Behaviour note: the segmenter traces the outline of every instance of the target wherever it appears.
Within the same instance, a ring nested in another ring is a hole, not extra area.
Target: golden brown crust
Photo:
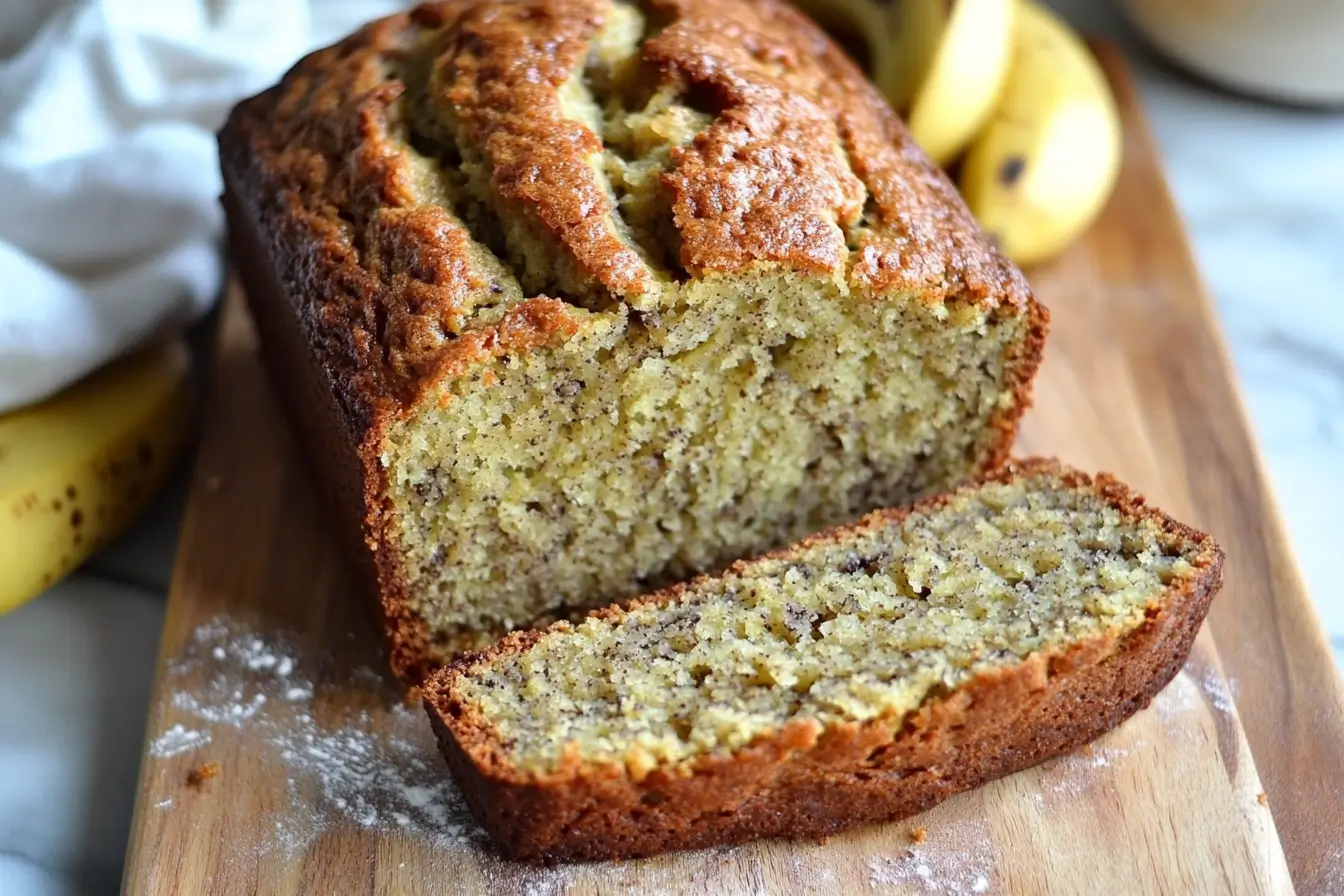
[[[460,660],[436,675],[424,690],[425,704],[445,757],[475,816],[509,857],[533,860],[582,860],[640,856],[767,837],[817,837],[874,821],[902,819],[932,806],[951,795],[1063,753],[1095,739],[1148,703],[1181,669],[1221,581],[1223,553],[1209,537],[1171,519],[1111,476],[1090,477],[1046,459],[1011,464],[981,481],[1045,474],[1068,486],[1089,488],[1129,517],[1152,519],[1173,538],[1198,546],[1195,576],[1178,579],[1136,630],[1071,645],[1063,653],[1035,655],[1013,667],[984,672],[951,693],[932,698],[906,717],[824,727],[814,720],[796,721],[730,755],[705,754],[682,763],[658,766],[637,780],[622,765],[583,763],[571,756],[551,773],[530,773],[513,768],[485,718],[455,694],[455,681],[500,654],[525,651],[546,632],[515,632],[492,649]],[[821,533],[771,557],[788,559],[810,546],[837,541],[859,529],[888,525],[913,512],[932,510],[949,499],[947,493],[909,508],[876,512],[855,525]],[[642,599],[638,606],[678,600],[693,582]],[[621,619],[623,609],[597,611],[607,619]],[[739,575],[749,569],[749,560],[733,567]]]
[[[406,607],[406,574],[394,548],[379,443],[388,424],[434,386],[501,355],[559,343],[580,329],[586,313],[557,287],[550,296],[519,296],[519,276],[456,211],[426,193],[415,174],[424,157],[405,131],[407,91],[442,87],[427,101],[453,111],[461,139],[478,147],[490,170],[490,189],[501,204],[550,237],[567,263],[617,302],[647,291],[653,275],[640,255],[618,237],[611,219],[619,214],[585,158],[602,145],[598,136],[563,114],[558,87],[583,60],[612,0],[450,0],[380,20],[298,62],[275,87],[236,106],[219,136],[230,228],[251,258],[239,265],[282,391],[369,585],[385,608],[397,673],[413,683],[446,648],[430,645],[425,624]],[[990,423],[999,435],[978,464],[984,470],[1006,460],[1041,357],[1048,318],[1017,270],[992,248],[944,174],[926,160],[874,88],[817,28],[781,0],[648,0],[641,5],[649,22],[638,56],[659,82],[712,116],[712,124],[687,146],[675,150],[664,176],[686,276],[723,272],[749,277],[759,264],[833,275],[873,301],[915,291],[928,303],[954,299],[1026,321],[1026,333],[1006,367],[1006,387],[1015,397]],[[407,58],[432,51],[433,84],[406,84]]]
[[[369,446],[376,445],[378,432],[373,426],[362,432],[353,426],[337,391],[323,367],[321,349],[313,340],[276,274],[277,266],[236,201],[234,191],[225,189],[224,208],[228,218],[232,263],[246,286],[246,298],[260,337],[263,355],[308,462],[313,467],[344,555],[349,557],[364,592],[378,597],[394,667],[411,682],[429,670],[416,658],[428,656],[428,629],[423,620],[408,613],[401,567],[387,542],[384,504],[385,476]]]
[[[449,31],[448,49],[436,63],[452,66],[455,76],[445,98],[455,107],[467,140],[483,148],[492,168],[492,180],[502,201],[536,217],[544,230],[556,239],[591,277],[615,295],[638,294],[652,287],[652,273],[639,255],[619,238],[609,222],[615,210],[586,159],[602,149],[602,139],[581,123],[564,116],[557,90],[586,57],[588,45],[599,24],[605,3],[573,0],[569,2],[461,3],[424,6],[417,17],[422,24],[438,19]]]
[[[344,386],[342,400],[360,420],[389,400],[404,399],[470,328],[481,294],[500,288],[467,248],[486,250],[452,212],[416,196],[408,148],[396,135],[405,85],[392,71],[427,32],[437,30],[435,66],[453,72],[444,94],[433,101],[453,106],[465,139],[483,149],[496,195],[549,232],[585,274],[617,296],[639,293],[649,284],[649,268],[607,223],[615,210],[586,160],[602,143],[585,125],[562,116],[558,88],[583,58],[610,0],[458,0],[383,19],[299,62],[277,86],[237,106],[221,133],[222,160],[247,214],[259,224],[274,254],[290,275],[308,329]],[[640,46],[640,58],[687,97],[709,104],[715,120],[690,146],[679,149],[665,179],[672,192],[684,267],[693,272],[744,272],[766,261],[806,272],[846,272],[853,288],[877,296],[908,290],[1024,312],[1033,304],[1021,274],[991,247],[944,174],[925,159],[875,89],[815,26],[780,0],[648,0],[649,14],[665,25]]]
[[[865,198],[864,186],[847,164],[835,122],[844,98],[829,91],[834,78],[859,84],[863,79],[849,62],[798,13],[782,4],[760,2],[715,6],[714,16],[703,0],[655,0],[653,10],[673,22],[644,45],[643,56],[683,92],[713,104],[714,123],[679,154],[666,179],[674,197],[674,215],[681,238],[681,262],[690,271],[737,270],[758,262],[779,262],[810,273],[842,270],[848,255],[843,228],[859,225]]]

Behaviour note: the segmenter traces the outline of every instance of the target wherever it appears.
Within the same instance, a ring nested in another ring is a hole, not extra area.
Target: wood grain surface
[[[1029,273],[1055,321],[1035,408],[1023,429],[1022,452],[1057,454],[1085,468],[1112,470],[1146,492],[1157,505],[1214,533],[1228,551],[1227,584],[1185,670],[1151,706],[1090,748],[964,794],[909,822],[877,826],[821,843],[770,842],[627,863],[548,869],[516,866],[493,857],[455,803],[419,709],[407,708],[385,674],[379,642],[331,538],[257,354],[256,340],[235,285],[223,309],[212,406],[182,533],[165,626],[124,884],[127,893],[492,893],[1203,893],[1312,893],[1344,888],[1344,857],[1336,852],[1344,820],[1344,694],[1273,510],[1209,304],[1202,293],[1133,93],[1115,53],[1103,51],[1126,115],[1126,163],[1117,197],[1088,237],[1058,262]],[[188,775],[208,762],[219,765],[214,779],[193,785]]]

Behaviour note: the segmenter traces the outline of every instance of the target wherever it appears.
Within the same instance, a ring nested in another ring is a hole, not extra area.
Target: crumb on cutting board
[[[220,772],[220,767],[218,763],[208,762],[194,767],[187,773],[187,785],[194,788],[200,789],[210,780],[216,777]]]
[[[1257,796],[1257,802],[1262,806],[1268,806],[1268,800],[1267,793],[1261,791]]]
[[[927,831],[925,827],[921,826],[912,829],[909,833],[910,840],[914,843],[924,843],[927,838]]]

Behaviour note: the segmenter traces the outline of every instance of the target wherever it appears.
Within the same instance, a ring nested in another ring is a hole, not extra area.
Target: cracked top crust
[[[402,405],[427,380],[493,355],[527,349],[582,326],[585,316],[676,301],[678,283],[718,274],[746,275],[763,264],[835,279],[866,296],[913,292],[1023,314],[1031,300],[1021,273],[992,248],[945,176],[924,157],[876,90],[818,27],[780,0],[645,0],[637,5],[609,0],[449,0],[374,22],[341,42],[302,59],[275,87],[238,105],[219,136],[227,187],[251,218],[272,256],[357,429],[381,407]]]

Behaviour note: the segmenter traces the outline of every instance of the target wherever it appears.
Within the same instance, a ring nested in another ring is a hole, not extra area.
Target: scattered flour
[[[333,826],[353,824],[366,829],[401,832],[447,847],[483,843],[485,836],[475,824],[443,764],[422,710],[406,706],[383,676],[371,669],[358,669],[344,686],[314,684],[295,649],[283,638],[263,638],[218,619],[196,629],[186,653],[167,669],[172,708],[203,726],[198,730],[176,723],[152,742],[149,755],[165,758],[208,745],[227,728],[244,728],[259,736],[269,750],[262,760],[281,764],[291,805],[276,812],[273,839],[249,846],[259,853],[278,851],[295,855]],[[369,708],[343,714],[330,708],[337,702]],[[323,701],[323,693],[341,692],[340,701]],[[169,808],[172,800],[164,800],[156,808]]]
[[[244,700],[242,688],[237,688],[225,699],[202,699],[186,691],[179,691],[174,694],[172,701],[174,707],[187,711],[199,719],[213,723],[228,724],[238,728],[245,721],[252,718],[267,700],[266,694],[256,693]]]
[[[837,871],[834,867],[827,865],[820,865],[812,856],[794,855],[791,860],[791,867],[795,879],[812,885],[816,887],[825,887],[827,892],[834,892],[833,887],[838,884],[839,878]]]
[[[1113,790],[1117,785],[1114,777],[1105,773],[1110,767],[1119,765],[1131,754],[1131,750],[1144,751],[1145,743],[1141,740],[1136,740],[1123,747],[1107,746],[1094,743],[1058,758],[1042,767],[1039,781],[1044,794],[1037,792],[1028,798],[1038,805],[1044,804],[1047,795],[1053,800],[1060,798],[1080,798],[1098,790]]]
[[[1235,713],[1234,697],[1237,691],[1236,679],[1223,679],[1211,668],[1198,669],[1187,665],[1154,700],[1152,706],[1162,718],[1169,734],[1190,739],[1195,738],[1200,716],[1210,707],[1217,713],[1228,715]]]
[[[524,880],[520,890],[520,896],[560,896],[570,889],[571,881],[571,876],[562,869],[559,874],[553,873]]]
[[[1116,764],[1122,759],[1130,754],[1131,749],[1143,749],[1145,745],[1142,740],[1136,740],[1131,744],[1131,748],[1122,748],[1093,745],[1088,749],[1077,751],[1064,757],[1064,762],[1087,769],[1103,768]]]
[[[1217,675],[1212,668],[1206,668],[1201,683],[1204,691],[1213,707],[1220,712],[1227,714],[1234,712],[1235,708],[1232,695],[1229,689],[1235,687],[1235,683],[1230,681],[1225,684],[1221,677]]]
[[[158,758],[169,758],[211,743],[210,731],[189,729],[178,723],[165,731],[152,741],[148,749],[149,755]]]
[[[925,842],[909,845],[900,856],[880,856],[869,859],[869,886],[875,890],[898,888],[905,892],[933,894],[990,894],[996,851],[990,837],[987,823],[982,821],[974,824],[966,822],[942,825],[931,824]]]
[[[1170,684],[1155,697],[1152,705],[1170,728],[1185,722],[1188,715],[1199,710],[1203,702],[1198,681],[1188,669],[1182,669]]]
[[[297,713],[284,733],[272,739],[288,771],[291,792],[303,787],[316,787],[315,798],[300,811],[283,838],[294,848],[301,848],[309,838],[338,820],[381,831],[399,829],[420,837],[428,837],[443,845],[466,845],[483,836],[472,821],[441,760],[422,712],[397,702],[378,723],[364,713],[352,723],[328,730],[316,723],[309,712]]]

